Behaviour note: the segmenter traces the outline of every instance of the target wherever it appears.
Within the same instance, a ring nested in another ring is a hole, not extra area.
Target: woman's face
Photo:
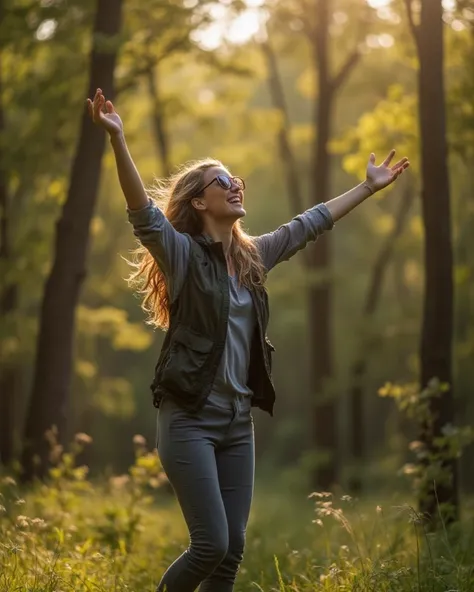
[[[192,199],[193,205],[203,214],[217,221],[228,221],[232,223],[247,214],[243,206],[244,200],[244,192],[236,181],[232,180],[232,176],[227,169],[220,167],[213,167],[205,170],[203,186],[210,184],[204,191],[202,197]],[[221,186],[215,178],[219,175],[224,176],[230,180],[230,188],[226,189]]]

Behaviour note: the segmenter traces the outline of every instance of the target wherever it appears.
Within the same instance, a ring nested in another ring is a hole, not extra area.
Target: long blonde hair
[[[199,196],[204,185],[204,172],[211,167],[224,167],[220,161],[209,159],[187,162],[175,174],[164,180],[159,180],[147,193],[162,210],[166,217],[176,230],[194,236],[203,232],[203,220],[191,202],[192,198]],[[170,301],[164,275],[156,261],[144,246],[140,245],[132,253],[134,261],[126,261],[135,269],[127,279],[128,284],[143,296],[141,307],[148,314],[147,323],[163,329],[168,329],[170,318]],[[240,219],[233,224],[232,233],[231,256],[235,266],[239,283],[250,289],[263,287],[266,277],[264,266],[253,238],[244,231]]]

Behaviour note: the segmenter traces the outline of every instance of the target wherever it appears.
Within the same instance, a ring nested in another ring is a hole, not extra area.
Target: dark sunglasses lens
[[[239,177],[235,177],[234,180],[234,182],[238,185],[241,190],[245,189],[245,182]]]
[[[216,178],[218,183],[222,188],[226,189],[230,189],[231,185],[231,181],[229,178],[229,177],[222,175],[218,175]]]

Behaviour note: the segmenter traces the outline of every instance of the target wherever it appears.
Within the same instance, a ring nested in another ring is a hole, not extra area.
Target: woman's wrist
[[[110,141],[112,145],[112,146],[117,145],[124,144],[125,142],[125,137],[122,129],[120,132],[116,132],[110,133]]]
[[[372,186],[370,182],[366,179],[362,184],[363,187],[369,191],[370,195],[371,195],[375,194],[377,190]]]

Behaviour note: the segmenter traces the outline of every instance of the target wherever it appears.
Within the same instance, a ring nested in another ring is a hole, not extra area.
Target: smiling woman
[[[243,229],[245,182],[216,159],[208,159],[187,163],[168,179],[159,182],[153,190],[146,191],[126,145],[122,121],[112,105],[98,88],[93,101],[87,99],[92,120],[109,132],[115,156],[120,183],[127,202],[129,220],[140,243],[130,282],[141,294],[151,324],[167,330],[151,386],[154,404],[157,409],[157,449],[164,470],[177,496],[190,533],[190,546],[165,572],[158,586],[158,592],[193,592],[200,584],[200,592],[231,592],[243,557],[246,529],[254,488],[254,429],[251,408],[258,407],[273,416],[275,392],[272,380],[272,356],[274,349],[266,334],[269,318],[269,306],[265,283],[268,272],[281,262],[289,259],[324,232],[333,228],[334,223],[376,191],[392,183],[409,164],[405,157],[391,167],[394,151],[377,167],[374,154],[370,155],[365,181],[343,195],[312,207],[272,232],[252,238]]]

